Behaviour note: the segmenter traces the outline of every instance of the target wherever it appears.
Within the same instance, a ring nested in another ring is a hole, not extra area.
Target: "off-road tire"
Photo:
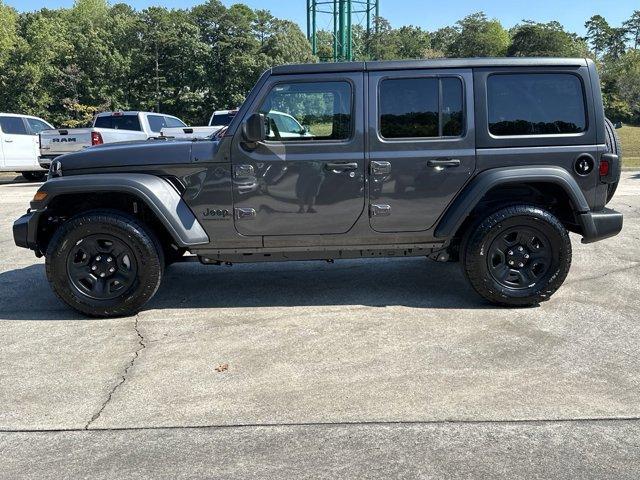
[[[620,161],[620,165],[622,165],[622,153],[621,142],[613,124],[609,119],[605,118],[605,142],[607,146],[607,150],[611,153],[618,155]],[[615,182],[609,184],[608,186],[606,203],[608,203],[613,197],[616,191],[620,179],[619,175]]]
[[[475,291],[491,303],[502,306],[517,307],[533,306],[549,299],[565,280],[571,264],[572,251],[570,238],[567,231],[559,220],[551,213],[539,207],[531,205],[516,205],[503,208],[481,220],[469,229],[462,244],[462,254],[461,263],[466,277]],[[511,288],[497,281],[491,273],[489,254],[493,248],[493,243],[500,235],[518,228],[522,228],[528,231],[537,231],[545,238],[544,242],[551,252],[551,257],[548,261],[549,265],[547,269],[534,284],[521,288]]]
[[[74,309],[86,315],[97,317],[117,317],[135,314],[150,300],[159,288],[163,274],[164,264],[162,249],[155,235],[134,217],[118,211],[110,210],[95,210],[82,213],[68,220],[57,230],[49,243],[46,253],[46,271],[47,277],[56,295],[65,303]],[[80,292],[73,284],[68,264],[69,256],[78,243],[92,236],[106,235],[118,240],[128,247],[135,259],[136,267],[133,283],[115,298],[105,299],[95,299]]]
[[[46,179],[47,172],[45,171],[40,172],[38,171],[23,171],[25,172],[20,172],[23,178],[28,181],[30,182],[43,181]]]

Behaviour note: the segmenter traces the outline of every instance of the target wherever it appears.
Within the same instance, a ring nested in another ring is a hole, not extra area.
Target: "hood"
[[[191,163],[193,146],[200,144],[197,149],[200,153],[204,148],[212,157],[217,150],[218,142],[213,141],[201,142],[195,142],[191,140],[144,140],[138,141],[117,143],[100,145],[87,148],[80,151],[61,156],[56,159],[61,163],[63,172],[68,172],[73,170],[114,167],[130,167],[152,165],[163,165],[187,163]],[[208,148],[202,144],[208,143]]]

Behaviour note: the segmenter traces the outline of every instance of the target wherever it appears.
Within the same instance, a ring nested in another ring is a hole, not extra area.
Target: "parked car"
[[[41,118],[25,115],[0,113],[0,171],[5,171],[21,173],[24,178],[30,181],[43,180],[48,172],[39,165],[39,151],[38,134],[43,130],[50,129],[54,127]]]
[[[163,128],[168,127],[185,127],[186,125],[177,117],[158,113],[131,111],[105,112],[96,115],[92,127],[88,128],[45,130],[40,133],[40,150],[41,154],[40,163],[42,167],[48,168],[52,160],[63,154],[79,151],[90,146],[139,140],[146,140],[153,137],[159,137]]]
[[[129,315],[137,311],[157,292],[167,264],[194,259],[209,265],[248,262],[425,256],[438,261],[458,261],[475,292],[492,304],[515,307],[534,305],[548,300],[566,279],[573,254],[569,231],[579,234],[584,244],[617,235],[622,227],[623,215],[606,207],[614,194],[620,177],[620,145],[612,124],[605,118],[596,66],[590,59],[501,58],[293,65],[274,67],[262,76],[221,138],[199,141],[140,142],[89,149],[61,157],[51,166],[50,179],[36,192],[29,212],[13,223],[15,243],[46,257],[46,273],[55,293],[71,307],[93,316]],[[285,136],[273,129],[273,111],[288,115],[307,128],[304,136]]]
[[[233,110],[220,110],[214,111],[210,119],[208,126],[168,128],[164,128],[162,131],[162,135],[166,137],[186,139],[202,139],[211,137],[221,131],[223,128],[228,126],[238,111],[237,109]]]

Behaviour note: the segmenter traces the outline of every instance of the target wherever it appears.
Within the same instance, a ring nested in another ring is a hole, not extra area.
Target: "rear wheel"
[[[47,172],[45,171],[23,171],[25,172],[20,172],[24,179],[31,182],[32,181],[41,181],[45,180]]]
[[[620,140],[613,124],[609,119],[605,118],[605,141],[607,146],[607,150],[611,153],[618,155],[621,163],[622,161],[622,152]],[[607,203],[613,198],[619,182],[619,177],[613,182],[608,185],[607,198]]]
[[[154,235],[133,217],[114,211],[94,211],[81,214],[71,219],[61,226],[52,239],[47,249],[46,260],[47,277],[57,296],[73,308],[87,315],[105,317],[130,315],[136,313],[157,291],[162,277],[164,260],[161,249]]]
[[[531,306],[547,300],[563,283],[568,273],[571,262],[571,242],[567,231],[557,218],[549,212],[535,206],[525,205],[516,205],[499,210],[485,219],[469,232],[464,244],[462,264],[465,274],[474,289],[484,298],[495,304],[507,306]]]

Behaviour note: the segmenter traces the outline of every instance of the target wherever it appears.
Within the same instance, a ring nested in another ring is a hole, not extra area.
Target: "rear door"
[[[32,170],[37,164],[37,153],[38,147],[36,135],[32,135],[29,131],[27,125],[22,117],[16,116],[0,116],[0,128],[2,131],[3,150],[5,159],[4,166],[19,171],[22,169]]]
[[[380,232],[422,231],[430,229],[471,176],[476,162],[473,99],[473,78],[471,69],[439,70],[377,71],[369,72],[369,121],[370,171],[369,196],[370,224],[373,229]]]
[[[236,231],[244,235],[282,235],[337,234],[348,232],[363,213],[365,198],[364,112],[363,72],[355,73],[319,74],[312,77],[300,75],[272,76],[264,85],[246,115],[258,112],[265,114],[268,125],[267,140],[254,145],[245,144],[240,128],[233,138],[231,154],[234,174],[233,193]]]

